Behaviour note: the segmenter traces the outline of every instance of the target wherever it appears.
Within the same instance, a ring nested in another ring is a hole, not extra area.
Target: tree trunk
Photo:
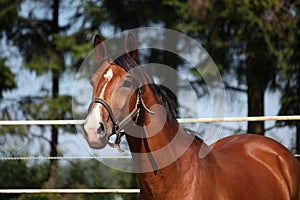
[[[58,165],[57,160],[54,159],[50,160],[49,175],[49,176],[46,184],[47,188],[56,188],[57,182],[57,171]],[[52,129],[51,132],[52,136],[51,137],[51,145],[50,156],[53,157],[57,157],[58,153],[57,155],[58,136],[58,128],[54,126],[52,126],[51,129]]]
[[[47,182],[47,188],[55,188],[57,184],[57,172],[58,164],[57,160],[53,159],[49,161],[51,162],[50,163],[49,176]],[[58,127],[54,126],[52,126],[51,129],[51,137],[50,148],[51,146],[50,155],[52,157],[57,157],[58,155],[57,149],[58,143]],[[57,98],[59,93],[59,77],[58,73],[53,70],[52,73],[52,82],[53,86],[52,90],[53,94],[53,99]],[[58,111],[54,111],[52,112],[56,112]]]
[[[248,99],[248,116],[264,116],[264,88],[254,79],[248,78],[248,87],[247,91]],[[264,121],[259,121],[255,122],[248,122],[248,133],[250,133],[264,135]]]
[[[296,154],[300,154],[300,121],[297,121],[296,124],[296,145],[295,146],[296,150]]]
[[[300,72],[298,69],[297,76],[298,80],[297,80],[296,93],[294,96],[295,99],[295,96],[298,100],[296,104],[295,102],[295,107],[293,115],[294,114],[296,115],[300,113],[300,109],[299,107],[300,101],[299,103],[300,97]],[[296,144],[295,146],[297,155],[298,154],[300,154],[300,121],[296,121]],[[300,159],[298,156],[298,160],[300,161]],[[299,22],[300,24],[300,21]]]
[[[53,159],[51,161],[50,159],[49,176],[46,185],[47,188],[55,188],[57,184],[57,172],[58,164],[57,160]],[[58,155],[57,151],[58,141],[58,129],[56,126],[52,126],[51,129],[51,141],[50,148],[51,148],[50,152],[50,156],[53,157],[57,157]],[[53,8],[52,6],[53,11],[53,15],[52,26],[53,34],[55,34],[59,32],[58,18],[59,12],[59,0],[53,0]],[[58,97],[59,95],[59,71],[55,69],[52,69],[52,98],[54,99]],[[60,54],[58,50],[56,48],[56,52],[58,55]],[[55,113],[59,112],[54,110],[53,112]]]

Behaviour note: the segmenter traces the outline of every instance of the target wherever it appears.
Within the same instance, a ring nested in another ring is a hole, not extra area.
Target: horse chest
[[[166,200],[170,199],[175,200],[185,200],[198,199],[199,195],[200,194],[196,194],[200,191],[199,184],[201,178],[198,177],[199,173],[194,173],[198,170],[185,171],[184,173],[176,173],[176,169],[170,169],[166,168],[153,173],[147,173],[139,177],[143,181],[140,181],[141,191],[141,199],[162,199]],[[183,184],[188,183],[190,184]]]

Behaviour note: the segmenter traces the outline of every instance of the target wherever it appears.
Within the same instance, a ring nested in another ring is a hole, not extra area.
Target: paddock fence
[[[176,120],[180,123],[202,123],[223,122],[237,122],[258,121],[279,121],[296,120],[300,120],[300,115],[293,115],[289,116],[269,116],[247,117],[239,117],[217,118],[181,118]],[[0,120],[0,126],[3,125],[55,125],[79,125],[83,124],[84,120]]]
[[[91,194],[136,194],[140,192],[140,189],[0,189],[0,194],[53,194],[57,193],[62,194],[80,194],[84,193]],[[300,120],[300,115],[294,115],[290,116],[270,116],[248,117],[240,117],[218,118],[183,118],[177,119],[179,123],[213,123],[217,122],[221,123],[226,122],[236,122],[259,121],[279,121],[296,120]],[[84,120],[8,120],[0,120],[0,126],[21,126],[38,125],[42,126],[53,125],[79,125],[83,124]],[[84,159],[131,159],[131,156],[112,156],[106,157],[84,156],[65,156],[61,157],[41,156],[29,156],[25,157],[21,156],[15,156],[13,157],[0,157],[0,161],[7,160],[61,160]],[[300,154],[296,154],[293,156],[300,158]]]

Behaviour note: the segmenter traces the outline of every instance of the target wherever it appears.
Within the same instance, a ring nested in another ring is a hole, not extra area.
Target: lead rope
[[[125,134],[125,132],[120,132],[116,134],[116,138],[113,144],[112,143],[112,147],[116,148],[118,151],[118,152],[123,153],[124,151],[120,146],[121,140],[122,138]]]

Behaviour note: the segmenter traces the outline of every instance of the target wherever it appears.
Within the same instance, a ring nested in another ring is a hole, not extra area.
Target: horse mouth
[[[85,140],[86,140],[90,148],[93,149],[99,150],[105,148],[108,144],[110,147],[117,148],[119,147],[118,143],[116,146],[116,139],[114,143],[110,142],[111,136],[116,135],[118,139],[118,135],[114,129],[110,131],[107,130],[104,124],[100,123],[100,125],[97,129],[93,128],[83,127],[84,135],[83,135]],[[119,135],[119,139],[120,141],[120,137]],[[118,150],[122,152],[124,151]]]
[[[92,141],[87,139],[88,144],[90,148],[95,149],[101,149],[105,148],[108,143],[108,139],[105,137],[100,137],[96,140],[94,140]]]

